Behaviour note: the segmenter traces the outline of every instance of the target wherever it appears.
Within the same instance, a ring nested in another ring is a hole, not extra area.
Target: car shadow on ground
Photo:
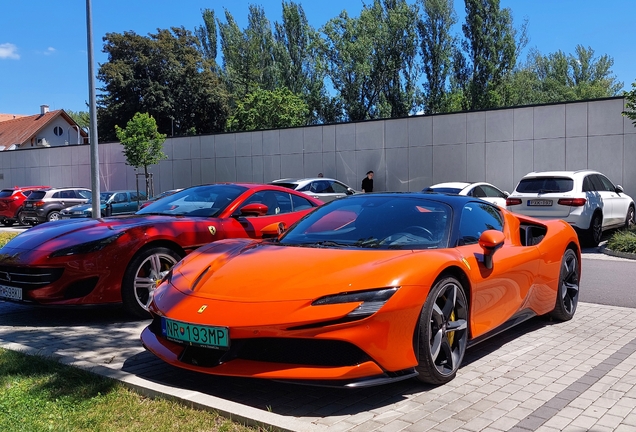
[[[142,352],[127,359],[124,363],[122,370],[147,380],[171,387],[176,387],[209,395],[286,416],[301,417],[322,417],[355,415],[367,411],[377,409],[403,401],[415,395],[426,393],[436,387],[417,381],[415,378],[381,386],[362,388],[347,388],[319,387],[257,379],[213,376],[181,369],[167,364],[148,352]],[[468,349],[462,365],[464,367],[494,352],[507,343],[524,334],[539,330],[553,323],[543,316],[530,320]]]

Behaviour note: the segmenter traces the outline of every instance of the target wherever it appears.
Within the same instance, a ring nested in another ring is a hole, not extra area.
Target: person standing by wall
[[[368,171],[365,178],[363,178],[361,186],[361,190],[366,193],[373,192],[373,180],[374,172],[372,171]]]

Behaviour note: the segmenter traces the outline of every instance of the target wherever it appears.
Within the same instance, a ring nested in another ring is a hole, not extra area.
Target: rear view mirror
[[[275,238],[279,237],[283,233],[284,233],[286,228],[284,222],[278,222],[267,225],[261,231],[262,238]]]
[[[483,251],[484,261],[484,265],[488,270],[492,269],[493,265],[492,259],[495,252],[503,246],[505,239],[505,235],[501,231],[495,230],[485,230],[481,235],[479,239],[479,245]]]
[[[244,206],[240,209],[241,216],[262,216],[266,215],[268,211],[268,207],[264,204],[260,203],[252,203]]]
[[[624,193],[624,190],[622,186],[621,185],[617,185],[615,188],[615,192],[618,193]]]

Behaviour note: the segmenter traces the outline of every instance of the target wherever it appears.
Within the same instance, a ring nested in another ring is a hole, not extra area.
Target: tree
[[[108,54],[108,61],[99,67],[98,78],[104,83],[103,94],[99,95],[99,129],[101,139],[114,139],[115,126],[121,119],[132,118],[136,112],[147,112],[155,118],[160,132],[172,135],[181,135],[194,129],[200,134],[224,130],[228,111],[228,95],[220,79],[213,71],[212,63],[202,57],[197,38],[182,27],[159,31],[146,37],[128,31],[123,34],[109,33],[104,37],[104,52]]]
[[[123,152],[126,159],[126,164],[138,168],[143,167],[145,179],[145,192],[148,197],[150,194],[150,177],[148,171],[148,166],[156,164],[163,159],[167,159],[167,155],[163,152],[162,147],[167,135],[158,132],[157,125],[155,119],[147,113],[136,113],[133,118],[129,120],[125,128],[115,127],[116,134],[123,147]]]
[[[417,51],[416,8],[409,6],[402,0],[374,0],[372,5],[365,5],[359,18],[351,18],[345,10],[337,17],[327,22],[322,29],[323,36],[320,51],[327,75],[338,95],[339,101],[348,120],[353,121],[384,117],[405,115],[415,107],[414,89],[417,76],[414,59]]]
[[[423,85],[423,93],[424,113],[429,114],[447,112],[449,108],[449,102],[447,98],[447,82],[451,74],[452,62],[455,43],[455,39],[451,32],[451,28],[456,22],[456,17],[453,6],[453,0],[417,0],[421,5],[424,17],[418,20],[418,30],[420,41],[420,50],[422,58],[422,65],[426,81]]]
[[[514,70],[518,54],[527,42],[526,31],[526,22],[518,32],[513,26],[513,17],[510,9],[500,9],[498,0],[465,0],[466,14],[466,22],[461,26],[465,38],[462,45],[468,59],[467,64],[470,71],[468,82],[459,83],[467,100],[467,108],[472,110],[494,108],[502,105],[501,95],[499,91],[506,77]]]
[[[626,106],[627,110],[623,112],[623,115],[629,118],[633,121],[633,125],[636,126],[636,80],[632,85],[632,90],[625,93],[626,102],[627,102]]]
[[[85,111],[80,111],[64,110],[81,128],[86,129],[90,128],[90,117],[89,112]]]
[[[243,131],[289,127],[306,125],[308,113],[308,108],[302,97],[294,94],[287,88],[283,87],[273,90],[257,89],[239,101],[234,113],[228,118],[228,130]]]

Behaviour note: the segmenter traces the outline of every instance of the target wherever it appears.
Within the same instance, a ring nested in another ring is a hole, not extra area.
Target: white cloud
[[[19,54],[17,52],[18,50],[16,45],[9,43],[3,43],[5,44],[0,44],[0,59],[16,59],[16,60],[20,58]]]
[[[46,51],[43,53],[46,55],[50,55],[54,53],[55,53],[56,49],[52,47],[48,47]]]

